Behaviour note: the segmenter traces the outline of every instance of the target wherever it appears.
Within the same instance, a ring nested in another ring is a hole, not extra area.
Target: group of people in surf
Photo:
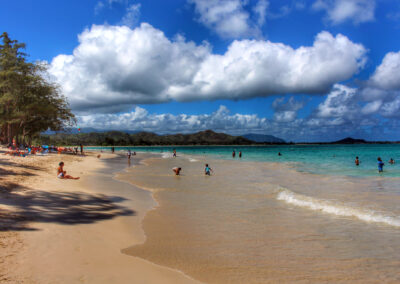
[[[379,158],[378,156],[377,161],[378,167],[378,171],[379,173],[383,172],[383,166],[385,165],[380,156]],[[355,161],[355,165],[358,166],[359,166],[361,162],[360,161],[358,156],[356,156]],[[395,165],[395,162],[393,158],[392,157],[389,161],[389,164],[393,165],[394,163]]]

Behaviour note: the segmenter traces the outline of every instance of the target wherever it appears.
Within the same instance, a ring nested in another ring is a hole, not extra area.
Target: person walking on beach
[[[80,147],[80,154],[83,155],[83,146],[81,142]]]
[[[360,163],[359,158],[360,157],[356,156],[355,163],[356,166],[359,166]]]
[[[213,171],[209,166],[208,164],[205,164],[205,175],[206,175],[210,176]]]
[[[64,171],[64,162],[60,162],[59,165],[58,169],[57,170],[57,177],[60,179],[74,179],[76,180],[80,178],[81,177],[73,177],[69,175],[66,174],[66,171]]]
[[[378,172],[383,172],[383,168],[384,164],[381,158],[379,156],[377,160],[378,160]]]
[[[232,154],[232,158],[235,158],[236,154],[235,150],[233,150]]]
[[[173,149],[173,157],[176,158],[177,157],[176,150],[177,149]]]
[[[115,149],[113,145],[111,148],[112,153],[114,153]]]
[[[175,174],[176,175],[180,175],[180,171],[182,170],[181,167],[175,167],[172,169]]]

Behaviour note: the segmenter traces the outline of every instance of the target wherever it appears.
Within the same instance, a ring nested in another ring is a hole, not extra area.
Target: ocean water
[[[174,147],[170,146],[166,147],[115,147],[116,151],[127,151],[129,148],[132,151],[143,152],[160,153],[163,157],[167,158],[172,156],[172,150],[176,149],[178,154],[195,155],[219,159],[232,159],[232,151],[236,149],[236,159],[238,159],[238,152],[242,151],[242,161],[275,162],[286,163],[298,171],[317,174],[351,176],[360,177],[377,176],[400,177],[400,166],[396,164],[392,165],[387,162],[392,158],[400,163],[400,144],[356,144],[354,145],[295,145],[261,146],[180,146]],[[384,173],[378,173],[377,168],[377,157],[381,157],[385,164]],[[101,149],[104,151],[110,151],[110,147],[87,147],[87,149]],[[354,161],[357,155],[362,163],[358,166],[355,166]],[[279,152],[283,156],[278,156]]]

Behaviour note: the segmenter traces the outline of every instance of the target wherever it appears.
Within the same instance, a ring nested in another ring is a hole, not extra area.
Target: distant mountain
[[[38,142],[39,143],[51,145],[77,145],[82,143],[83,145],[120,146],[143,145],[141,146],[162,145],[247,145],[254,144],[254,142],[240,136],[233,136],[222,133],[217,133],[210,130],[189,134],[159,135],[158,134],[147,132],[142,132],[131,134],[120,131],[96,132],[74,134],[70,133],[42,134]]]
[[[361,139],[356,139],[349,137],[345,138],[344,139],[329,143],[332,144],[364,144],[369,143],[365,140]]]
[[[79,132],[78,128],[68,128],[65,130],[61,132],[49,131],[44,132],[43,134],[53,134],[62,133],[69,134],[88,133],[103,133],[112,131],[113,130],[96,129],[98,128],[84,127],[86,128],[81,128],[81,129]],[[132,134],[138,133],[141,131],[123,130],[118,130],[125,133]]]
[[[282,139],[271,135],[255,134],[246,134],[241,136],[249,140],[259,143],[286,143],[286,141]]]

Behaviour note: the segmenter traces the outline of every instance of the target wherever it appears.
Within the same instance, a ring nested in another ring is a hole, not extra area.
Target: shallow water
[[[159,207],[146,215],[143,226],[147,239],[143,245],[131,247],[126,252],[162,265],[178,269],[199,280],[210,283],[255,283],[326,282],[395,283],[400,281],[400,179],[381,176],[373,177],[351,177],[300,172],[289,164],[213,159],[208,157],[187,155],[176,158],[159,158],[146,161],[146,165],[136,167],[120,175],[123,179],[141,187],[154,190]],[[208,177],[203,175],[205,161],[214,169],[214,176]],[[173,176],[171,168],[180,165],[183,169],[181,177]]]
[[[130,149],[134,151],[160,153],[163,157],[167,158],[172,156],[172,150],[176,149],[179,154],[191,154],[200,155],[204,157],[222,159],[231,159],[231,153],[235,149],[237,153],[242,150],[243,154],[242,160],[247,161],[281,162],[290,163],[299,171],[312,173],[334,175],[357,176],[382,176],[400,177],[400,166],[396,164],[391,166],[388,162],[390,158],[400,161],[400,144],[358,144],[354,145],[301,145],[257,146],[181,146],[175,147],[171,146],[163,147],[115,147],[116,151],[126,151]],[[382,158],[386,165],[383,174],[379,174],[377,170],[377,156]],[[357,168],[354,164],[355,156],[359,156],[361,163]],[[88,147],[88,149],[97,149],[101,148],[105,151],[110,151],[110,149],[105,147]],[[279,151],[283,156],[278,156]]]

